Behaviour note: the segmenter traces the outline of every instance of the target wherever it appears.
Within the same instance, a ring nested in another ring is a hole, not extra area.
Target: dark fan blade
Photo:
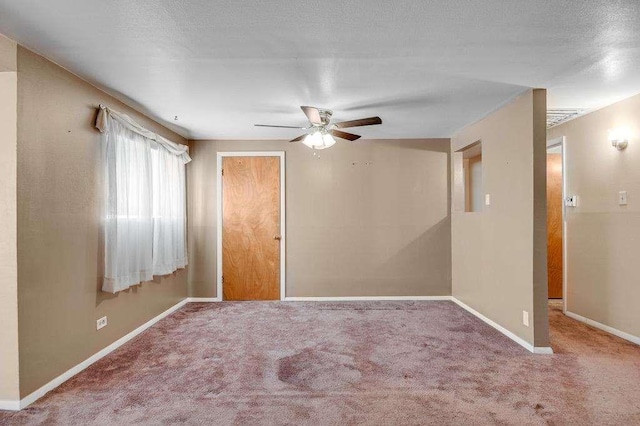
[[[341,131],[333,129],[334,130],[330,130],[330,132],[333,136],[344,139],[352,141],[354,141],[360,138],[361,136]]]
[[[303,140],[307,135],[307,134],[303,135],[302,135],[296,138],[289,141],[290,142],[298,142]]]
[[[347,121],[336,123],[334,124],[336,128],[346,128],[362,126],[377,125],[382,124],[382,120],[378,117],[371,117],[362,119]]]
[[[311,123],[314,124],[318,125],[322,124],[322,120],[318,109],[314,107],[305,106],[301,106],[301,108]]]
[[[305,129],[305,127],[293,126],[272,125],[257,124],[253,125],[259,127],[283,128],[300,129]]]

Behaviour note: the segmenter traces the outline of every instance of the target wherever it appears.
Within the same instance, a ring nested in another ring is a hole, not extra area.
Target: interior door
[[[223,300],[280,300],[280,214],[280,191],[280,157],[267,156],[245,157],[222,157],[222,243],[223,253],[222,260]]]
[[[547,231],[548,297],[551,298],[563,298],[563,217],[562,164],[562,154],[547,154]]]

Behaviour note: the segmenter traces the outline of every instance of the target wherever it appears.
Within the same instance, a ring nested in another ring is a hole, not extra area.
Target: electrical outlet
[[[522,319],[523,325],[527,326],[528,328],[529,324],[529,314],[528,312],[523,310],[523,315]]]
[[[489,206],[491,203],[491,198],[490,194],[485,194],[485,205]]]
[[[96,329],[99,330],[104,327],[107,326],[107,316],[104,316],[96,321]]]

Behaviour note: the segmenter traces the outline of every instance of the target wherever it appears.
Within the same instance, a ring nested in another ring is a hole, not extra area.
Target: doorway
[[[285,269],[284,264],[285,231],[284,202],[284,152],[231,152],[218,154],[218,272],[217,295],[220,300],[236,301],[243,300],[284,300]]]
[[[548,299],[564,299],[564,228],[563,205],[564,196],[563,161],[563,145],[561,141],[559,144],[548,146],[547,153],[547,249],[548,283]]]

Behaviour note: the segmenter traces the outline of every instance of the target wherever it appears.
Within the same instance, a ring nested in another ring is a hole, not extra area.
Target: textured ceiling
[[[367,0],[282,0],[278,1],[140,0],[133,1],[61,0],[0,0],[0,31],[167,124],[180,126],[179,133],[192,138],[283,138],[297,136],[298,131],[254,128],[252,123],[306,124],[298,105],[311,105],[333,109],[336,120],[380,115],[385,124],[361,130],[363,136],[373,138],[443,137],[486,114],[529,87],[549,88],[549,108],[596,108],[640,92],[640,1],[487,0],[483,1]]]

